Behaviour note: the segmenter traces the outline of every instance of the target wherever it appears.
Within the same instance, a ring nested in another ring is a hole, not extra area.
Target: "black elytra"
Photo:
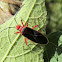
[[[35,30],[28,27],[24,27],[21,32],[23,36],[24,36],[32,41],[36,43],[43,44],[47,44],[48,43],[48,39],[41,33]]]

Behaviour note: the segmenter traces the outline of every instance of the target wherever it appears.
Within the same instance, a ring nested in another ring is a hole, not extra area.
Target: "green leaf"
[[[53,33],[52,33],[48,35],[49,42],[45,49],[44,56],[45,62],[62,62],[62,31],[58,31]]]
[[[39,26],[35,28],[35,30],[39,30],[41,32],[45,34],[46,20],[46,14],[45,5],[45,1],[43,0],[25,0],[23,3],[23,5],[19,12],[13,17],[9,20],[0,26],[0,62],[43,62],[43,56],[44,48],[43,50],[44,47],[33,42],[29,40],[28,39],[28,44],[27,46],[24,40],[24,37],[19,34],[13,34],[18,31],[14,28],[6,28],[9,27],[14,27],[18,24],[17,23],[21,25],[21,18],[25,26],[27,22],[29,23],[29,27],[31,28],[36,25],[37,25]]]

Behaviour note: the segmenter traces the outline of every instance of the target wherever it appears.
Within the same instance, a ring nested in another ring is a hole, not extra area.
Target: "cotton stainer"
[[[34,42],[36,43],[43,44],[47,44],[48,41],[46,37],[41,33],[33,29],[39,25],[35,25],[33,28],[29,28],[28,25],[28,24],[27,22],[27,26],[23,26],[25,25],[23,23],[21,19],[22,26],[18,25],[16,25],[16,29],[20,31],[15,33],[17,34],[18,33],[19,33],[24,36],[25,36],[25,41],[27,46],[27,40],[29,39]]]

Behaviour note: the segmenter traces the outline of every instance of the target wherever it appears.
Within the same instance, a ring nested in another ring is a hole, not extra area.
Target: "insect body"
[[[27,22],[27,27],[26,25],[25,27],[23,23],[21,19],[21,22],[23,26],[17,25],[16,28],[16,29],[20,31],[15,33],[17,34],[18,33],[19,33],[27,38],[25,38],[26,46],[27,44],[27,40],[29,39],[34,42],[36,43],[43,44],[47,44],[48,41],[46,37],[41,33],[33,29],[39,25],[35,25],[32,29],[28,27],[28,23]]]

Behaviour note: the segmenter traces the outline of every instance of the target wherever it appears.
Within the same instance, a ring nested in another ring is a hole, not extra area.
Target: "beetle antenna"
[[[4,30],[0,31],[0,33],[5,30],[8,28],[17,28],[15,27],[8,27],[4,29]]]
[[[14,18],[14,19],[17,25],[18,25],[17,21],[16,20],[16,14]]]

